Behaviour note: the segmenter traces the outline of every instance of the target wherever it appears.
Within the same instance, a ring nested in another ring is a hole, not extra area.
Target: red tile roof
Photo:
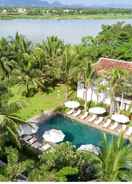
[[[107,58],[100,58],[98,62],[94,65],[95,69],[98,74],[102,73],[108,70],[110,70],[114,68],[115,69],[122,69],[132,72],[132,62],[128,62],[120,60],[118,60]]]

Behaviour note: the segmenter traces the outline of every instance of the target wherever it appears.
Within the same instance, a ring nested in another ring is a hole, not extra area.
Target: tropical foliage
[[[50,151],[46,152],[39,157],[35,163],[35,166],[29,162],[28,163],[29,157],[23,158],[22,149],[10,148],[5,149],[5,146],[17,144],[20,145],[18,134],[18,128],[21,123],[25,122],[16,116],[16,112],[23,107],[22,103],[15,100],[12,101],[12,97],[16,98],[11,89],[19,86],[23,88],[23,95],[27,101],[27,98],[31,100],[34,95],[40,93],[44,94],[49,93],[59,84],[63,84],[65,87],[66,98],[70,97],[70,90],[74,91],[76,89],[77,81],[82,80],[87,88],[91,87],[93,83],[98,83],[98,90],[102,91],[107,89],[111,97],[111,101],[114,103],[116,94],[123,95],[128,97],[132,97],[131,86],[131,76],[120,70],[113,70],[102,77],[108,79],[108,82],[106,86],[101,86],[99,81],[100,79],[96,77],[92,66],[101,56],[132,61],[132,54],[131,50],[132,46],[132,41],[131,37],[132,33],[132,26],[122,23],[118,23],[111,26],[102,26],[102,31],[95,37],[85,37],[79,45],[70,45],[66,44],[61,40],[55,36],[49,37],[41,43],[34,45],[23,37],[17,33],[15,38],[1,38],[0,41],[0,133],[1,159],[5,160],[6,165],[0,169],[0,180],[5,181],[16,181],[19,174],[24,172],[28,178],[29,181],[89,181],[93,180],[102,181],[132,181],[131,174],[132,169],[131,166],[131,145],[126,145],[120,137],[118,140],[113,139],[110,145],[105,137],[102,149],[102,153],[98,156],[91,153],[77,151],[75,147],[68,143],[59,145]],[[87,111],[87,103],[85,99],[85,111]],[[28,172],[28,167],[31,172]]]

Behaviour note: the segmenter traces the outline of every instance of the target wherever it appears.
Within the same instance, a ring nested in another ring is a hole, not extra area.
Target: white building
[[[85,100],[87,98],[88,103],[90,101],[101,103],[99,102],[101,102],[105,104],[109,105],[111,104],[111,100],[108,93],[107,92],[98,93],[96,86],[92,86],[94,87],[90,88],[87,90],[86,89],[84,86],[85,85],[81,82],[78,82],[77,89],[77,97]],[[105,58],[101,58],[94,67],[98,75],[105,71],[113,68],[117,68],[124,69],[128,70],[132,72],[132,62],[128,62],[116,60]],[[117,106],[119,107],[123,110],[128,110],[128,109],[132,103],[132,99],[125,99],[121,97],[117,97],[115,98]]]
[[[24,8],[18,8],[17,11],[18,13],[22,13],[22,14],[26,12],[26,9]]]
[[[4,14],[8,13],[7,12],[7,9],[3,9],[2,12]]]

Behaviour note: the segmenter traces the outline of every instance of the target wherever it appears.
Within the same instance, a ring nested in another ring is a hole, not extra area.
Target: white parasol
[[[65,136],[63,132],[60,130],[54,129],[50,129],[52,130],[45,131],[45,133],[43,135],[44,140],[51,143],[58,143],[63,141]]]
[[[101,153],[101,149],[98,147],[92,144],[85,144],[87,145],[82,145],[77,149],[80,151],[88,151],[93,153],[97,155],[99,155]]]
[[[113,115],[112,115],[111,119],[117,122],[124,124],[129,122],[129,118],[126,116],[122,114],[115,114]]]
[[[79,107],[80,105],[81,104],[77,101],[68,101],[64,103],[65,106],[71,109],[75,109]]]
[[[89,109],[89,113],[96,114],[101,115],[99,114],[104,114],[106,111],[106,109],[102,107],[94,107]]]

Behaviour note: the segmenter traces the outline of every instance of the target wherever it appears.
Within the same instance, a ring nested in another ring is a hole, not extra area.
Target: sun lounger
[[[33,148],[38,149],[43,146],[42,145],[41,143],[37,141],[38,142],[33,143],[32,146]]]
[[[111,130],[115,130],[118,126],[118,123],[115,123],[111,125],[110,128]]]
[[[25,175],[21,174],[19,174],[16,180],[18,182],[23,182],[28,181],[28,179]]]
[[[94,121],[97,117],[97,115],[92,115],[88,120],[88,122],[90,122]]]
[[[73,116],[76,117],[80,115],[81,114],[81,110],[79,109],[78,108],[77,112],[74,113]]]
[[[129,127],[125,133],[126,136],[130,136],[132,133],[132,127]]]
[[[127,125],[122,125],[122,131],[125,131],[127,129]]]
[[[105,123],[104,123],[102,127],[104,128],[108,128],[110,126],[111,122],[110,118],[109,120],[108,118]]]
[[[36,137],[32,137],[32,138],[25,142],[27,142],[27,143],[32,145],[34,143],[38,140],[37,139]]]
[[[21,139],[26,142],[27,141],[33,137],[32,135],[28,135],[26,136],[25,136]]]
[[[121,127],[118,132],[121,133],[119,132],[123,132],[127,129],[127,125],[121,125]]]
[[[95,122],[94,120],[94,124],[98,125],[102,122],[104,118],[103,117],[99,117]]]
[[[53,147],[49,144],[47,143],[45,144],[41,147],[38,149],[41,151],[46,151],[50,148]]]
[[[72,109],[65,114],[70,115],[74,112],[74,109]]]
[[[88,112],[86,112],[79,118],[82,120],[86,119],[88,115]]]

